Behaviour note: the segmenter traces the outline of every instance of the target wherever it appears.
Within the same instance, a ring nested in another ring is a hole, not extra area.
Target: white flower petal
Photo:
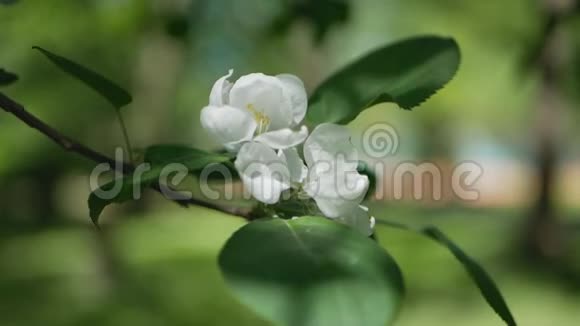
[[[369,181],[367,176],[361,175],[354,171],[347,172],[334,170],[330,165],[328,171],[318,170],[309,170],[308,178],[304,186],[304,189],[308,195],[314,199],[318,207],[325,216],[332,218],[336,218],[349,213],[355,207],[357,207],[364,198],[369,186]]]
[[[316,201],[317,205],[324,215],[331,218],[337,218],[351,212],[364,198],[369,186],[369,181],[367,176],[362,175],[357,171],[358,159],[357,151],[350,141],[350,133],[346,127],[332,124],[320,124],[312,133],[304,144],[304,154],[308,169],[308,176],[303,189]]]
[[[336,220],[353,228],[357,230],[366,236],[372,235],[374,231],[375,221],[374,217],[369,217],[368,212],[359,206],[354,208],[350,213],[336,218]]]
[[[251,189],[250,194],[251,192],[252,197],[261,202],[266,204],[271,205],[275,204],[280,201],[280,197],[284,191],[290,188],[288,184],[272,178],[244,178],[243,181],[245,189]]]
[[[211,136],[231,151],[235,151],[241,142],[247,141],[251,140],[256,129],[257,125],[251,114],[244,110],[229,106],[208,106],[202,109],[200,117],[202,127],[209,132]]]
[[[324,123],[317,126],[312,132],[304,144],[304,155],[306,163],[309,168],[317,162],[324,161],[334,161],[339,158],[347,166],[343,169],[351,170],[355,169],[358,164],[358,154],[356,149],[350,141],[350,132],[346,127],[334,124]]]
[[[210,93],[209,104],[211,106],[222,106],[228,104],[229,96],[229,92],[234,84],[226,80],[233,75],[233,69],[230,69],[227,75],[222,77],[215,82]]]
[[[320,197],[315,197],[314,199],[317,205],[317,206],[324,215],[325,216],[333,219],[338,218],[352,211],[354,207],[358,207],[357,203],[342,200],[324,199]]]
[[[369,181],[367,176],[362,175],[355,171],[343,173],[339,172],[335,174],[325,174],[318,178],[321,186],[318,193],[314,196],[331,199],[338,199],[355,202],[358,204],[364,199],[369,187]]]
[[[302,143],[307,138],[308,134],[308,130],[306,126],[302,126],[299,131],[295,131],[291,129],[287,128],[282,129],[268,132],[261,134],[255,137],[255,141],[260,142],[269,146],[275,149],[284,149],[294,147]]]
[[[279,150],[278,154],[281,158],[285,160],[289,170],[291,182],[297,184],[301,184],[305,179],[307,175],[308,170],[300,157],[296,148],[287,148],[289,149]]]
[[[370,227],[373,232],[374,232],[374,231],[376,224],[376,220],[374,216],[370,216]]]
[[[235,162],[235,166],[241,177],[245,190],[253,196],[258,201],[268,204],[274,204],[278,202],[283,191],[290,189],[290,173],[286,164],[285,160],[278,156],[274,150],[263,144],[255,142],[250,142],[242,145]]]
[[[269,130],[276,130],[292,126],[292,113],[289,102],[284,98],[284,88],[282,83],[278,78],[258,73],[254,73],[242,77],[238,79],[231,89],[229,98],[230,104],[239,108],[245,109],[255,114],[258,119],[260,114],[269,119]]]
[[[288,74],[281,74],[276,76],[282,83],[284,87],[284,94],[291,105],[291,109],[293,114],[293,121],[294,125],[300,124],[304,118],[306,114],[308,102],[308,96],[304,85],[301,79],[294,75]]]

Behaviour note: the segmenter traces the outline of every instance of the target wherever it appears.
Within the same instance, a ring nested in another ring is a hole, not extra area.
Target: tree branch
[[[569,0],[568,3],[556,0],[544,0],[539,3],[543,6],[542,14],[542,28],[536,38],[525,53],[525,57],[523,61],[523,66],[524,70],[534,69],[550,63],[546,58],[547,48],[550,46],[559,27],[567,22],[567,21],[576,17],[580,14],[580,1],[576,0]]]
[[[122,173],[130,173],[133,169],[130,165],[126,164],[118,163],[114,160],[109,158],[104,155],[93,150],[63,135],[48,125],[25,110],[23,106],[15,102],[4,94],[0,92],[0,106],[7,112],[12,114],[30,127],[40,132],[62,147],[65,151],[75,152],[97,163],[107,163],[113,166],[122,166],[123,170]]]
[[[65,150],[71,152],[76,153],[88,159],[97,163],[104,163],[108,164],[112,167],[120,167],[123,174],[131,174],[136,169],[133,165],[123,162],[119,162],[80,143],[62,134],[35,116],[30,113],[20,104],[16,102],[1,92],[0,93],[0,107],[7,112],[12,114],[30,127],[38,131],[50,139]],[[170,199],[184,208],[190,205],[195,205],[242,217],[248,219],[248,215],[231,209],[226,209],[217,205],[196,199],[186,198],[181,199]],[[151,188],[160,193],[163,194],[159,184],[155,184]]]

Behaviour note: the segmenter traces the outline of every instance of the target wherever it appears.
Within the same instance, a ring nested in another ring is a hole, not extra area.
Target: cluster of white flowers
[[[243,76],[233,83],[228,80],[234,74],[232,70],[217,81],[211,91],[209,105],[201,110],[201,125],[229,151],[237,154],[235,164],[245,188],[256,200],[269,205],[277,204],[285,191],[303,194],[314,200],[319,211],[327,217],[349,225],[368,235],[372,234],[374,219],[368,215],[367,209],[360,204],[368,190],[369,182],[367,176],[357,173],[358,154],[350,139],[350,133],[346,127],[327,123],[318,125],[309,136],[307,126],[301,125],[305,117],[308,105],[307,93],[301,80],[297,76],[286,74],[272,76],[256,73]],[[303,148],[304,161],[299,154],[299,147]]]

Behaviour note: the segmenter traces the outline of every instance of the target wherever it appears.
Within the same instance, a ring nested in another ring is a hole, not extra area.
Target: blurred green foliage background
[[[436,224],[488,269],[502,290],[517,320],[523,325],[576,325],[580,317],[580,259],[576,252],[580,245],[578,210],[580,206],[580,144],[578,140],[580,85],[580,20],[573,15],[559,25],[558,76],[548,84],[542,77],[543,63],[533,60],[535,45],[542,42],[549,11],[539,0],[485,1],[436,0],[276,0],[22,0],[6,5],[0,0],[0,67],[19,75],[18,82],[1,90],[25,105],[27,109],[62,132],[112,157],[115,147],[122,146],[122,134],[113,111],[103,99],[53,67],[30,47],[38,45],[90,66],[130,90],[135,100],[124,112],[134,147],[142,148],[157,143],[180,143],[206,149],[217,148],[201,128],[198,117],[214,81],[233,67],[238,75],[256,71],[272,74],[287,72],[300,76],[310,90],[343,64],[384,43],[419,34],[436,34],[454,37],[461,46],[464,61],[454,82],[412,113],[387,105],[368,110],[350,125],[357,139],[374,122],[385,122],[397,128],[401,143],[397,156],[386,158],[386,163],[435,161],[448,167],[467,159],[483,166],[479,201],[466,203],[451,197],[439,202],[376,200],[369,203],[374,216],[415,224]],[[0,120],[0,325],[121,325],[268,325],[232,299],[221,278],[216,264],[217,253],[230,234],[245,223],[241,219],[203,209],[182,209],[150,192],[141,201],[107,208],[102,218],[108,232],[99,237],[90,224],[86,200],[90,191],[87,177],[95,164],[63,150],[7,113],[1,113]],[[407,297],[397,325],[499,325],[501,321],[489,309],[462,269],[446,251],[419,237],[378,226],[378,239],[400,263],[406,276]],[[549,213],[538,219],[535,209],[541,183],[536,155],[539,131],[543,127],[555,130],[553,200]],[[546,89],[556,89],[557,100],[547,120],[539,109]]]

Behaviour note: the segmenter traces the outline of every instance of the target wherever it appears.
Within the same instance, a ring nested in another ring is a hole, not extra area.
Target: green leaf
[[[379,103],[390,102],[398,104],[401,108],[409,110],[421,104],[445,85],[452,79],[459,67],[460,59],[460,51],[456,42],[452,39],[430,36],[425,36],[404,40],[378,49],[352,63],[329,78],[314,92],[309,101],[310,105],[307,116],[307,120],[314,125],[326,122],[345,124],[353,120],[359,113],[368,108]]]
[[[96,226],[100,216],[105,207],[113,203],[122,203],[136,198],[136,193],[135,189],[138,189],[141,194],[145,188],[157,183],[164,167],[160,166],[159,167],[155,167],[145,172],[138,178],[133,174],[118,178],[103,185],[91,193],[88,200],[90,218]],[[107,196],[103,196],[98,193],[101,191],[105,191],[109,194]]]
[[[17,81],[18,80],[18,76],[15,74],[0,68],[0,86],[6,86],[11,84]]]
[[[350,326],[354,325],[383,326],[394,319],[404,292],[402,276],[396,262],[372,240],[341,224],[319,217],[302,217],[294,220],[272,219],[255,221],[241,228],[227,242],[219,255],[219,264],[224,278],[238,299],[266,319],[282,326]]]
[[[229,154],[219,153],[212,153],[197,149],[181,145],[155,145],[146,149],[144,161],[154,165],[158,165],[174,163],[184,164],[190,171],[193,175],[200,176],[204,168],[212,166],[207,171],[210,175],[207,175],[208,180],[213,181],[226,182],[238,179],[238,174],[232,162],[232,158]]]
[[[155,145],[147,148],[145,151],[144,161],[152,164],[153,165],[164,165],[174,163],[184,164],[190,171],[197,171],[202,169],[208,165],[214,163],[224,163],[230,161],[231,157],[227,154],[213,153],[181,145]]]
[[[447,248],[462,265],[476,284],[484,298],[492,308],[505,322],[508,326],[515,326],[517,324],[508,306],[499,289],[493,280],[489,275],[475,260],[470,257],[460,248],[454,243],[442,232],[436,227],[430,226],[417,229],[413,229],[409,226],[393,222],[389,222],[384,220],[377,220],[377,223],[393,227],[410,231],[415,231],[433,240]]]
[[[118,110],[132,102],[132,96],[125,90],[110,80],[99,74],[77,63],[39,47],[34,47],[32,48],[38,50],[42,53],[54,64],[63,71],[79,80],[100,94]]]
[[[210,153],[200,150],[179,145],[156,145],[146,149],[145,154],[145,163],[151,164],[151,168],[147,170],[139,177],[134,174],[124,176],[105,184],[95,191],[90,194],[88,201],[90,216],[93,222],[97,224],[100,216],[105,207],[113,203],[121,203],[135,199],[136,189],[141,193],[147,188],[152,186],[159,185],[160,177],[166,168],[171,168],[173,172],[177,166],[170,166],[170,164],[179,164],[189,172],[198,173],[210,164],[219,163],[229,163],[230,157],[227,155]],[[112,192],[107,196],[98,196],[101,191]],[[115,187],[117,187],[115,192],[110,191]]]

